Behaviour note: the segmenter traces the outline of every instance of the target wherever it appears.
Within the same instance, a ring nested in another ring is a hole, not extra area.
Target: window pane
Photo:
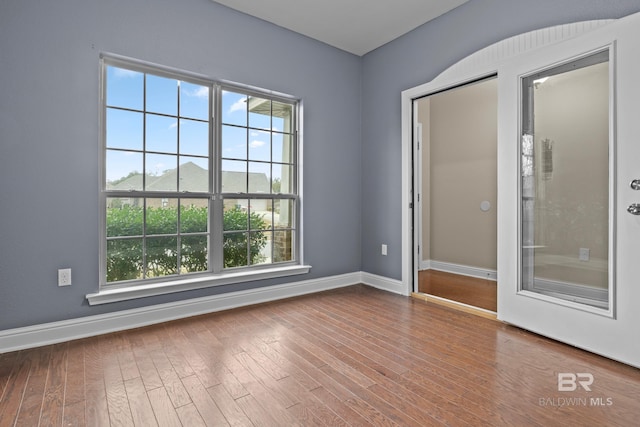
[[[233,232],[224,234],[224,267],[237,267],[263,263],[270,262],[270,251],[268,243],[270,232],[262,231],[255,231],[253,232]]]
[[[137,238],[135,239],[129,239],[107,240],[106,268],[107,282],[111,282],[143,278],[143,265],[142,261],[143,245],[143,238]]]
[[[147,111],[177,116],[177,107],[178,81],[173,79],[146,74],[146,109]]]
[[[292,145],[292,135],[287,134],[275,133],[275,131],[272,135],[272,159],[274,162],[289,163],[293,163],[294,155]]]
[[[248,102],[249,106],[249,127],[271,130],[271,101],[266,99],[255,97],[250,97]]]
[[[247,162],[241,161],[222,160],[222,192],[227,193],[247,193]]]
[[[230,159],[247,159],[247,129],[233,126],[222,126],[222,157]]]
[[[181,237],[181,271],[186,273],[208,271],[208,236],[204,235],[196,235],[194,236],[185,236]]]
[[[146,163],[145,165],[147,174],[146,181],[146,191],[177,191],[177,182],[178,178],[177,169],[177,156],[172,155],[150,154],[146,154]]]
[[[274,233],[273,262],[284,262],[293,260],[293,232],[290,230],[286,230],[280,231],[276,230]]]
[[[223,216],[224,221],[223,231],[248,230],[248,213],[249,201],[246,199],[224,199],[224,209]]]
[[[209,116],[209,87],[194,84],[182,81],[180,84],[180,116],[205,120],[208,120]]]
[[[259,214],[264,225],[258,226],[252,226],[252,228],[270,229],[273,228],[274,221],[273,214],[273,199],[252,199],[251,204],[252,212]]]
[[[182,199],[180,209],[180,233],[200,233],[208,231],[208,199]]]
[[[140,153],[125,151],[107,150],[106,157],[106,188],[109,190],[121,190],[125,191],[142,190],[143,186],[143,176],[141,171],[143,170],[143,155]]]
[[[225,268],[247,266],[248,264],[248,232],[243,232],[239,233],[225,233],[223,241],[224,265]]]
[[[249,187],[248,191],[251,193],[270,193],[270,187],[271,163],[265,163],[249,162]]]
[[[294,169],[291,165],[281,164],[272,164],[273,172],[272,188],[274,189],[274,193],[293,194],[294,186],[294,172],[293,174]]]
[[[177,153],[177,119],[172,117],[168,117],[151,114],[146,114],[146,146],[144,150],[171,153]]]
[[[270,132],[251,129],[249,132],[249,159],[252,160],[267,161],[267,162],[271,160],[271,146],[270,141],[271,139]]]
[[[292,133],[293,105],[274,101],[272,104],[273,114],[272,130],[280,132],[288,133]]]
[[[287,199],[274,199],[274,228],[292,228],[294,221],[294,201]]]
[[[247,99],[246,95],[227,91],[222,91],[222,122],[226,124],[233,124],[243,126],[247,126]]]
[[[150,237],[145,240],[146,254],[146,277],[158,277],[170,275],[177,273],[177,237],[172,236],[170,237]]]
[[[179,181],[179,191],[198,192],[207,192],[209,187],[208,159],[198,157],[194,157],[180,156]]]
[[[249,217],[250,227],[253,230],[259,229],[257,230],[267,229],[271,227],[271,213],[267,211],[268,203],[270,203],[270,200],[257,199],[251,199],[250,202],[250,213]]]
[[[106,114],[106,142],[107,148],[119,148],[133,150],[143,150],[143,113],[114,109],[108,108]]]
[[[177,209],[178,199],[170,198],[148,198],[146,201],[146,235],[158,235],[177,234],[177,221],[178,223]]]
[[[183,154],[207,156],[209,155],[209,123],[196,121],[192,120],[182,119],[180,121],[180,153]]]
[[[111,66],[107,66],[107,82],[106,105],[132,109],[142,110],[143,106],[143,77],[143,73]]]
[[[262,264],[268,264],[272,263],[272,237],[273,235],[271,231],[252,231],[250,235],[251,243],[251,265]]]
[[[609,266],[611,256],[609,252],[610,232],[609,204],[610,172],[609,168],[610,142],[610,80],[608,50],[542,71],[522,79],[521,191],[521,279],[522,289],[566,300],[603,308],[609,308]]]
[[[107,198],[106,215],[106,227],[107,237],[138,236],[143,236],[143,218],[144,214],[143,199],[137,198]]]

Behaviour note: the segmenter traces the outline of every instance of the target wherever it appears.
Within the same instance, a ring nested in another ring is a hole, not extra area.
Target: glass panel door
[[[609,49],[521,77],[521,136],[520,149],[521,289],[563,300],[608,310],[611,283],[610,276],[612,231],[609,208],[611,195],[610,138],[610,100]]]

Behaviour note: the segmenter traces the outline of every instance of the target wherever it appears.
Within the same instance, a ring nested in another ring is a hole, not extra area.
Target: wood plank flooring
[[[419,272],[419,292],[444,298],[476,307],[495,312],[497,311],[497,282],[495,281],[454,274],[435,270],[424,270]]]
[[[640,408],[640,370],[502,324],[413,299],[359,285],[282,301],[191,318],[149,327],[0,355],[0,426],[296,426],[428,426],[433,425],[486,426],[624,426],[637,425]],[[592,373],[591,391],[558,392],[558,373]]]

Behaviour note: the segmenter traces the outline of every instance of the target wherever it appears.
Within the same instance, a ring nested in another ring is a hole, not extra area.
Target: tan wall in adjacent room
[[[497,268],[497,79],[492,79],[427,97],[419,101],[418,112],[423,131],[422,169],[423,205],[422,239],[423,243],[422,259],[493,270]],[[491,209],[484,213],[480,208],[482,201],[490,201]]]

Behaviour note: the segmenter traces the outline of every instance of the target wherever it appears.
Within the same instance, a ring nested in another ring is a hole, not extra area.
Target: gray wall
[[[364,57],[359,58],[205,0],[60,0],[53,2],[30,0],[0,0],[0,330],[281,283],[362,270],[396,279],[401,277],[401,200],[400,91],[428,81],[462,57],[503,38],[537,28],[586,19],[619,17],[640,10],[638,0],[474,0]],[[304,102],[305,258],[313,267],[311,274],[280,280],[261,281],[89,307],[84,296],[98,289],[98,57],[102,50],[220,78],[300,96]],[[58,289],[56,270],[65,267],[73,268],[73,286]],[[380,256],[380,243],[389,244],[389,256]]]
[[[428,82],[451,65],[468,55],[503,39],[532,30],[567,23],[595,19],[618,18],[640,10],[640,2],[632,0],[472,0],[467,3],[372,52],[363,57],[362,116],[362,270],[397,280],[401,279],[401,118],[400,93],[404,90]],[[380,243],[388,244],[388,256],[380,256]]]
[[[0,330],[280,283],[360,271],[360,142],[361,58],[205,0],[62,0],[56,1],[0,0]],[[217,78],[248,84],[298,96],[304,101],[304,183],[305,261],[313,267],[309,275],[227,286],[92,307],[88,306],[84,295],[98,291],[98,173],[99,55],[101,51],[124,55]],[[72,267],[72,287],[57,288],[57,268]]]

